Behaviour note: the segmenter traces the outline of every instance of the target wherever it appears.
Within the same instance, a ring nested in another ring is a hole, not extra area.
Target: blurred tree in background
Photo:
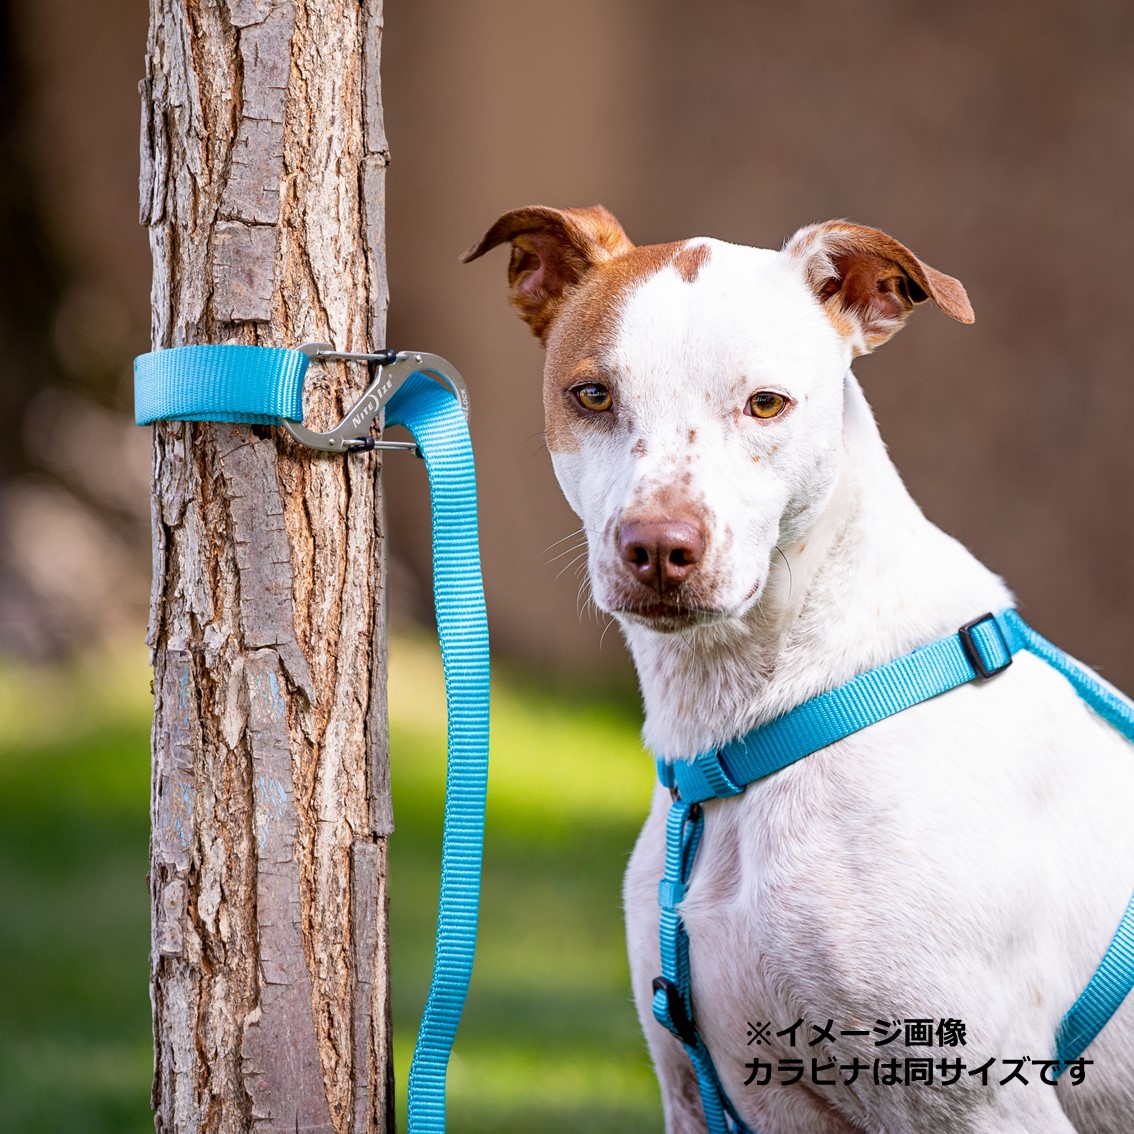
[[[575,528],[543,453],[538,347],[507,308],[503,258],[461,267],[455,257],[504,209],[532,202],[609,205],[639,244],[700,234],[775,247],[801,224],[840,215],[883,228],[968,287],[978,318],[971,329],[921,315],[885,352],[856,364],[899,467],[927,513],[1008,578],[1034,624],[1123,687],[1134,688],[1134,526],[1122,522],[1134,473],[1134,406],[1125,267],[1134,252],[1128,206],[1134,182],[1134,9],[1126,0],[958,2],[933,9],[903,3],[762,5],[726,0],[695,10],[674,0],[579,0],[569,12],[512,1],[404,0],[387,4],[383,87],[393,159],[388,185],[391,346],[441,352],[469,376],[481,486],[487,595],[496,651],[559,673],[630,676],[618,639],[578,612],[579,577],[546,549]],[[140,632],[148,587],[147,433],[130,425],[130,358],[148,347],[149,254],[137,216],[138,100],[147,22],[144,0],[0,0],[4,32],[0,138],[6,163],[0,198],[0,241],[6,254],[0,332],[0,650],[55,655],[70,641]],[[428,506],[413,469],[389,463],[393,616],[428,618]]]
[[[50,659],[85,644],[137,632],[143,624],[148,586],[148,437],[131,424],[130,358],[148,345],[148,248],[137,218],[137,84],[144,48],[147,13],[137,0],[102,0],[95,6],[76,0],[0,0],[3,64],[0,74],[0,140],[5,164],[0,190],[0,243],[5,268],[0,288],[0,653]]]

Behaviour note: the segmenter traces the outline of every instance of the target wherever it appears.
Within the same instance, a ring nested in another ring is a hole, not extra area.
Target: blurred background
[[[541,435],[539,346],[507,306],[504,251],[463,267],[456,256],[508,207],[605,203],[638,244],[702,235],[776,248],[802,224],[837,216],[881,227],[967,286],[978,321],[964,328],[926,310],[877,355],[856,364],[895,460],[927,514],[1010,580],[1032,624],[1126,689],[1134,689],[1134,588],[1132,327],[1126,277],[1134,257],[1134,8],[1122,0],[1040,0],[763,4],[747,0],[576,0],[570,5],[505,0],[387,0],[382,89],[393,160],[388,179],[389,346],[432,350],[455,361],[470,385],[480,482],[486,588],[501,677],[488,863],[484,951],[456,1070],[453,1130],[657,1129],[657,1103],[628,1001],[620,941],[617,881],[649,790],[650,764],[637,747],[633,679],[619,640],[579,608],[579,578],[554,557],[576,524],[556,489]],[[137,220],[138,95],[148,19],[144,0],[0,0],[0,800],[0,1129],[23,1131],[147,1130],[146,848],[148,684],[142,648],[149,581],[148,433],[131,425],[131,357],[149,348],[149,248]],[[429,721],[441,696],[429,646],[428,513],[421,469],[392,459],[386,473],[394,597],[393,739],[422,760],[395,761],[402,850],[395,846],[395,973],[404,1065],[427,959],[439,773]],[[624,798],[598,805],[549,774],[558,744],[624,776]]]

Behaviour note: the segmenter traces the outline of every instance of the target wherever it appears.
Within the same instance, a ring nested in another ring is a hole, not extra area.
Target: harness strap
[[[659,886],[661,975],[655,982],[654,1015],[683,1043],[696,1071],[710,1134],[730,1129],[748,1134],[721,1086],[707,1048],[696,1028],[689,973],[689,939],[677,908],[684,897],[704,824],[701,802],[741,794],[747,785],[889,716],[971,681],[988,679],[1007,669],[1016,653],[1026,649],[1060,672],[1089,706],[1128,739],[1134,742],[1134,704],[1110,684],[1035,632],[1013,609],[987,614],[961,627],[959,631],[867,672],[761,726],[716,751],[701,754],[691,761],[658,761],[659,779],[675,795],[668,822],[665,873]],[[1115,934],[1085,990],[1062,1019],[1056,1038],[1057,1078],[1068,1062],[1079,1057],[1134,987],[1134,899],[1132,895]]]
[[[693,802],[739,794],[749,784],[885,718],[963,684],[996,675],[1010,664],[1012,655],[1025,645],[1015,623],[1022,623],[1012,610],[997,615],[987,614],[953,634],[864,673],[711,752],[699,754],[694,761],[659,762],[659,774],[667,787],[676,788],[684,801]]]
[[[653,983],[653,1009],[655,1017],[681,1041],[692,1064],[697,1078],[708,1134],[729,1134],[733,1130],[747,1134],[720,1083],[710,1054],[693,1021],[688,935],[677,907],[685,896],[685,890],[704,828],[704,814],[700,804],[675,800],[667,819],[667,840],[664,878],[659,884],[661,975]]]
[[[411,1134],[443,1134],[445,1127],[445,1082],[448,1063],[471,976],[477,927],[488,765],[489,705],[489,657],[487,623],[480,569],[473,456],[461,394],[424,376],[425,368],[435,373],[437,360],[426,355],[421,372],[409,375],[386,406],[387,423],[408,428],[428,468],[431,495],[434,598],[445,677],[448,718],[448,759],[437,937],[432,980],[409,1074],[408,1124]],[[135,414],[140,425],[160,420],[193,420],[269,424],[302,420],[302,381],[310,359],[298,350],[232,345],[210,345],[169,349],[145,355],[135,361]]]
[[[1134,896],[1131,897],[1117,929],[1096,970],[1082,993],[1064,1016],[1057,1032],[1055,1057],[1061,1062],[1057,1075],[1068,1062],[1078,1058],[1117,1010],[1134,986]],[[1119,691],[1094,672],[1056,647],[1016,616],[1017,631],[1028,649],[1061,673],[1090,707],[1128,739],[1134,741],[1134,705]]]

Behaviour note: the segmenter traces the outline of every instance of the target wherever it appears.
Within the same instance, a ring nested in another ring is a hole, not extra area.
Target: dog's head
[[[832,494],[841,469],[845,378],[851,357],[872,351],[900,328],[915,304],[929,300],[953,318],[970,323],[973,315],[961,283],[923,264],[905,246],[876,230],[836,220],[802,229],[778,252],[700,239],[637,248],[605,208],[561,209],[533,206],[504,214],[462,258],[470,261],[505,241],[513,246],[508,273],[513,305],[546,347],[544,394],[547,442],[559,482],[586,530],[595,603],[625,624],[666,633],[744,616],[762,598],[776,550],[801,540]]]

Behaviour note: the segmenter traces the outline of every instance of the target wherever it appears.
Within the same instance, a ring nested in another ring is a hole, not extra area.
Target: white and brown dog
[[[700,239],[636,248],[606,209],[529,207],[504,214],[465,259],[509,241],[512,303],[546,347],[546,436],[558,481],[585,528],[594,601],[621,625],[641,679],[647,745],[662,759],[688,760],[867,670],[1013,603],[1003,582],[923,516],[894,470],[849,362],[889,339],[922,300],[964,323],[974,318],[964,288],[879,231],[839,221],[802,228],[777,252]],[[1094,971],[1134,887],[1134,751],[1084,705],[1060,675],[1027,653],[1002,678],[962,687],[880,722],[750,786],[742,795],[707,803],[705,833],[681,913],[689,933],[696,1018],[726,1093],[748,1127],[763,1134],[1129,1134],[1134,1128],[1134,997],[1091,1045],[1083,1081],[1044,1085],[1033,1062],[1050,1058],[1056,1026]],[[625,901],[634,994],[661,1083],[668,1132],[705,1130],[696,1083],[682,1046],[653,1019],[651,982],[659,971],[657,894],[670,796],[660,786],[626,874]],[[885,1048],[882,1024],[922,1020],[964,1022],[964,1048]],[[925,1083],[875,1082],[875,1060],[891,1055],[963,1058],[964,1071]],[[777,1072],[749,1083],[760,1060]],[[798,1059],[802,1076],[780,1073]]]

